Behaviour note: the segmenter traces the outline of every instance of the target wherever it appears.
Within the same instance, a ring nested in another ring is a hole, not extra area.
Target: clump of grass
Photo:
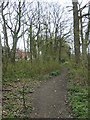
[[[80,86],[76,86],[72,85],[69,87],[69,104],[72,108],[73,112],[75,116],[75,117],[82,118],[88,118],[88,91],[87,87],[84,87],[84,88]]]
[[[7,70],[6,74],[3,73],[3,78],[5,82],[5,80],[8,81],[15,80],[19,78],[34,78],[32,77],[36,78],[35,77],[37,78],[37,76],[43,76],[49,74],[53,73],[52,74],[52,76],[54,71],[55,71],[57,72],[53,75],[58,74],[59,69],[60,71],[61,66],[59,62],[52,60],[45,62],[44,62],[41,60],[38,61],[38,62],[35,60],[34,59],[32,63],[29,61],[22,60],[20,61],[15,62],[15,65],[11,64],[9,64]]]
[[[3,111],[5,111],[1,113],[3,113],[3,118],[17,118],[17,117],[19,118],[26,117],[28,113],[29,114],[31,112],[32,108],[31,106],[29,93],[31,92],[30,89],[32,88],[29,88],[31,84],[28,82],[27,86],[25,86],[24,91],[24,93],[23,92],[23,86],[22,82],[20,86],[19,83],[16,83],[15,85],[14,81],[12,84],[13,88],[13,90],[11,86],[11,90],[9,92],[5,91],[3,93]],[[7,86],[3,86],[7,89],[8,89],[8,85],[10,87],[8,84]],[[23,102],[25,101],[25,107],[23,103]],[[23,99],[23,93],[24,94],[24,96],[24,97]],[[25,108],[26,106],[26,110]]]
[[[72,63],[68,63],[68,69],[69,67],[68,75],[68,77],[67,75],[69,81],[68,92],[68,96],[69,104],[72,108],[74,115],[75,118],[88,118],[88,83],[87,85],[88,77],[88,69],[86,67],[82,67],[80,64],[78,67],[73,65]]]

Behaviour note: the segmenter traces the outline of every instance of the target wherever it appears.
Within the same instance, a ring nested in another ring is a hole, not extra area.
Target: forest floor
[[[32,107],[32,111],[30,115],[31,118],[73,118],[73,116],[71,108],[69,108],[67,100],[67,90],[68,92],[67,88],[68,82],[66,78],[67,73],[67,69],[65,68],[63,68],[61,74],[61,75],[51,78],[50,80],[42,81],[40,85],[35,87],[34,90],[34,92],[30,95],[30,99]]]
[[[23,79],[19,79],[18,81],[8,82],[4,84],[3,85],[3,117],[11,118],[16,117],[22,117],[39,118],[73,118],[72,110],[71,109],[68,105],[68,85],[67,74],[68,72],[66,68],[64,66],[61,71],[60,75],[59,75],[49,78],[39,81],[41,80]],[[23,102],[24,102],[23,97],[23,85],[25,86],[24,95],[24,97],[27,109],[27,113],[25,115],[24,111],[24,107]]]

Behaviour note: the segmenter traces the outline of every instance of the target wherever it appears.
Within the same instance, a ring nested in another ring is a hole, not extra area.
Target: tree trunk
[[[40,23],[39,26],[37,34],[37,41],[38,53],[38,59],[39,61],[40,49],[39,43],[40,43],[39,39],[40,27]]]
[[[8,43],[8,37],[7,30],[6,21],[3,8],[4,8],[3,4],[5,3],[2,3],[1,16],[2,14],[3,24],[3,30],[5,42],[7,49],[6,53],[7,51],[6,55],[7,53],[7,58],[6,59],[9,59],[10,57],[10,49]],[[8,61],[9,60],[7,60],[7,61]]]
[[[45,42],[46,40],[45,45],[47,47],[45,47],[44,60],[45,61],[47,61],[48,51],[48,26],[46,22],[45,26],[46,24],[46,26],[45,30],[46,28],[45,33]]]
[[[11,62],[14,63],[15,63],[16,52],[17,42],[18,40],[17,35],[14,35],[13,38],[13,45],[11,53]]]
[[[74,1],[73,4],[73,14],[74,28],[74,42],[75,56],[75,60],[77,64],[79,63],[80,59],[80,46],[79,33],[79,23],[78,10],[78,4],[77,6],[78,2],[76,2],[73,0]]]
[[[81,30],[81,34],[82,46],[82,62],[85,63],[86,57],[86,52],[85,45],[85,41],[83,37],[83,28],[82,19],[81,15],[82,17],[82,11],[80,11],[80,20]]]
[[[38,6],[38,14],[37,12],[38,16],[38,25],[37,38],[37,44],[38,52],[38,56],[37,57],[39,61],[40,50],[40,46],[39,45],[40,41],[39,41],[40,29],[40,5],[39,1],[37,2]]]
[[[59,42],[59,62],[61,62],[61,51],[62,43],[62,39],[60,39]]]
[[[30,30],[30,59],[32,64],[32,53],[33,47],[32,49],[33,45],[32,43],[33,43],[32,30],[32,21],[31,19]]]
[[[58,25],[56,23],[55,35],[54,48],[54,60],[56,60],[57,48],[57,37],[58,29]]]
[[[1,35],[0,38],[0,119],[2,115],[2,50],[1,39]]]
[[[88,12],[89,13],[88,20],[89,18],[88,24],[87,33],[86,36],[87,34],[88,47],[88,86],[90,86],[90,1],[89,3],[89,7]],[[89,99],[88,100],[90,101],[90,90],[88,93],[88,97]],[[90,104],[89,102],[88,108],[90,111]],[[88,117],[90,117],[90,112],[89,110]]]
[[[26,50],[25,43],[25,39],[24,35],[23,33],[23,37],[24,49],[24,53],[26,54]],[[27,57],[25,54],[24,57],[25,61],[27,58]],[[23,24],[23,32],[24,34],[24,22]]]

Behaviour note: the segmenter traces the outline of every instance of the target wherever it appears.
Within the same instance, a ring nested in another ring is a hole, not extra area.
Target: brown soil
[[[51,80],[44,81],[39,85],[41,86],[37,86],[34,91],[31,95],[30,97],[31,103],[33,108],[31,113],[30,116],[32,118],[73,118],[72,112],[67,103],[67,84],[68,82],[66,78],[67,73],[67,69],[63,67],[61,75],[58,76],[50,79]]]

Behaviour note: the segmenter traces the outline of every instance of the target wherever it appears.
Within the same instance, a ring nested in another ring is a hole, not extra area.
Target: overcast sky
[[[72,0],[39,0],[39,1],[44,3],[45,2],[50,2],[48,3],[55,2],[56,3],[57,2],[61,5],[63,6],[61,7],[72,6]],[[90,0],[79,0],[78,1],[80,4],[81,2],[82,1],[82,6],[89,2]],[[23,45],[22,40],[19,40],[18,45],[18,47],[23,48]],[[25,0],[27,2],[28,1],[29,2],[34,1],[38,1],[36,0]],[[17,1],[18,3],[18,0],[11,0],[9,1],[16,2]],[[1,1],[7,1],[5,0],[0,0]],[[22,0],[20,0],[22,1],[24,0]],[[70,7],[70,9],[71,9],[71,8]],[[72,13],[71,12],[71,14],[72,14]]]
[[[40,1],[51,2],[57,2],[65,6],[68,4],[68,5],[72,5],[72,0],[42,0]],[[80,1],[84,1],[82,3],[84,4],[85,4],[90,1],[90,0],[79,0],[77,1],[80,3],[82,2]],[[30,1],[31,0],[29,0],[29,1]]]
[[[61,7],[72,6],[72,0],[40,0],[40,2],[50,2],[48,3],[55,2],[56,3],[57,2],[61,5],[63,6]],[[82,6],[88,3],[90,0],[78,0],[79,4],[80,3],[82,2]],[[19,40],[19,44],[17,46],[21,48],[23,47],[23,43],[22,45],[21,40]],[[25,0],[29,2],[34,1],[38,1],[36,0]],[[71,17],[73,13],[71,11]],[[15,0],[13,0],[13,1],[14,1]],[[23,1],[24,0],[22,0],[22,1]],[[71,9],[71,8],[70,7],[70,9]]]
[[[71,7],[72,3],[72,0],[39,0],[41,2],[50,2],[48,3],[53,2],[57,2],[62,5],[65,6],[70,5]],[[83,4],[81,5],[85,4],[89,2],[90,0],[83,0],[78,0],[79,3],[81,3],[81,1],[82,1]],[[26,1],[30,2],[33,1],[37,1],[37,0],[24,0]],[[13,2],[19,1],[17,0],[9,0]],[[0,0],[1,1],[7,1],[5,0]],[[21,0],[21,1],[25,1],[23,0]]]

